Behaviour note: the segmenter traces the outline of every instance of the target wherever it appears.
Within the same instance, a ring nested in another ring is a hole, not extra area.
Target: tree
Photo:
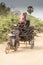
[[[10,13],[10,8],[6,6],[4,2],[1,2],[0,5],[0,15],[7,15],[8,13],[9,11]]]
[[[20,15],[22,13],[18,10],[15,10],[14,13],[16,15]]]
[[[27,9],[27,11],[30,15],[33,11],[33,7],[32,6],[28,6]]]

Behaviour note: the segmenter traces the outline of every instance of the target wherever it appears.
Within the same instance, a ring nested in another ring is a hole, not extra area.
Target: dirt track
[[[9,54],[5,54],[4,49],[5,51],[5,44],[0,44],[0,65],[43,65],[43,33],[38,34],[38,37],[35,37],[35,44],[34,49],[30,49],[30,46],[27,46],[27,49],[24,44],[20,45],[20,46],[16,52],[10,51]]]

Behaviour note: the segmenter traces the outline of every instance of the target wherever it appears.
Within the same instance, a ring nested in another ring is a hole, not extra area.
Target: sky
[[[0,2],[5,2],[6,5],[10,7],[10,8],[14,10],[15,9],[22,11],[27,11],[27,7],[31,5],[32,7],[33,5],[34,11],[32,14],[34,16],[38,18],[43,20],[43,0],[0,0]]]

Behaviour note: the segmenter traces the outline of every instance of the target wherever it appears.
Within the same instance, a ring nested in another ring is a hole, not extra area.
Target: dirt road
[[[35,44],[34,49],[30,49],[30,46],[27,46],[27,49],[24,44],[20,45],[20,46],[16,52],[10,51],[9,54],[5,54],[4,49],[5,51],[5,44],[0,44],[0,65],[43,65],[43,33],[39,33],[37,38],[36,36],[35,38],[35,42],[34,40]]]

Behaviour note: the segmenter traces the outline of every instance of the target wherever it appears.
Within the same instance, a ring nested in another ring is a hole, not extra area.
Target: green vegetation
[[[2,41],[7,39],[7,34],[10,30],[11,32],[12,27],[11,29],[12,24],[18,23],[19,17],[17,16],[15,16],[11,13],[6,16],[0,15],[0,42],[2,42]]]
[[[10,8],[6,6],[4,2],[1,2],[0,5],[0,15],[4,15],[4,16],[8,14],[10,12]]]
[[[6,16],[0,15],[0,42],[5,41],[7,38],[7,34],[10,30],[11,32],[12,27],[11,29],[12,24],[18,23],[19,19],[19,16],[16,15],[16,16],[12,13],[10,13]],[[30,19],[30,25],[34,26],[37,30],[37,31],[42,32],[43,32],[43,22],[40,20],[39,20],[36,18],[32,16],[27,15],[27,19]]]
[[[19,19],[20,15],[19,17],[20,12],[18,11],[17,11],[15,16],[14,12],[11,12],[9,7],[5,7],[7,6],[3,3],[0,3],[0,43],[3,41],[7,40],[8,37],[7,34],[10,30],[11,32],[12,26],[12,25],[19,22]],[[43,32],[43,21],[39,20],[36,18],[30,15],[27,15],[27,19],[30,20],[30,25],[34,26],[37,30],[39,32]],[[32,10],[31,14],[33,12]],[[17,14],[17,12],[18,12],[18,13]]]
[[[38,32],[43,32],[43,21],[38,19],[39,18],[36,18],[30,15],[27,15],[27,19],[30,20],[30,25],[34,26],[35,30],[36,28]]]

